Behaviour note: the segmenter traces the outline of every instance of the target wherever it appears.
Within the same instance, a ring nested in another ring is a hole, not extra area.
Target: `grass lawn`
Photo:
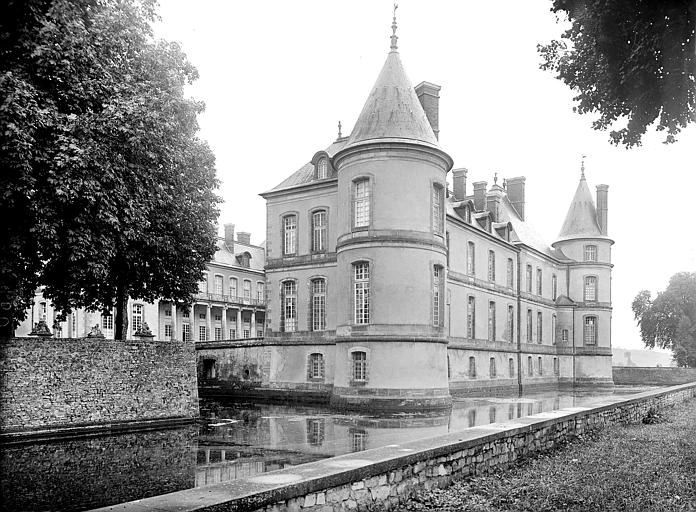
[[[657,423],[614,426],[582,437],[573,442],[507,470],[458,482],[447,489],[422,492],[399,510],[404,511],[470,511],[474,512],[519,511],[696,511],[696,398],[663,410],[656,419]]]

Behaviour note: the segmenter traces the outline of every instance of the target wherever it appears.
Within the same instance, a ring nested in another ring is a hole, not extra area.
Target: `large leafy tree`
[[[670,279],[668,287],[653,300],[649,291],[645,290],[638,293],[632,304],[632,308],[640,329],[642,339],[646,346],[652,348],[658,347],[672,350],[677,364],[683,367],[696,367],[696,273],[681,272],[676,274]]]
[[[594,113],[600,116],[593,122],[593,129],[610,131],[610,140],[615,144],[622,144],[629,148],[641,144],[641,138],[651,124],[656,123],[656,131],[666,131],[665,143],[675,142],[678,132],[696,119],[696,5],[693,0],[553,0],[552,11],[568,19],[571,24],[559,39],[538,47],[543,60],[541,68],[557,72],[557,77],[577,93],[575,110],[581,114]]]
[[[149,301],[160,298],[189,304],[205,266],[215,252],[217,208],[214,156],[206,143],[197,138],[197,117],[204,105],[184,96],[184,87],[197,78],[197,72],[177,45],[154,39],[150,23],[155,19],[155,2],[150,0],[20,0],[7,2],[0,13],[0,219],[0,294],[19,323],[38,285],[45,285],[44,295],[64,314],[78,307],[108,311],[116,307],[115,336],[122,340],[127,328],[126,304],[128,296]]]

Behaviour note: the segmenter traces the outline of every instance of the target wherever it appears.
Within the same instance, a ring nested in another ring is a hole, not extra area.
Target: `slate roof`
[[[558,237],[558,241],[580,238],[607,238],[602,234],[597,221],[597,215],[594,201],[591,194],[583,173],[570,206]]]
[[[212,263],[218,263],[223,265],[232,266],[239,268],[243,268],[237,259],[237,256],[245,252],[249,252],[250,256],[250,270],[264,271],[265,261],[265,252],[264,247],[241,243],[235,240],[234,245],[234,252],[231,252],[225,243],[224,238],[218,238],[217,243],[217,250],[213,257]]]
[[[283,190],[310,183],[316,181],[314,165],[309,161],[282,182],[268,192],[273,192]],[[331,158],[346,145],[347,138],[344,137],[333,142],[325,150],[329,157]]]

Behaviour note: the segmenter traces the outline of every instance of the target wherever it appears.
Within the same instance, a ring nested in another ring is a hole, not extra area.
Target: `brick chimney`
[[[237,241],[244,244],[249,245],[251,244],[250,241],[251,234],[247,232],[238,232],[237,237]]]
[[[462,168],[452,170],[453,188],[453,192],[455,200],[461,201],[466,198],[466,185],[467,169]]]
[[[520,218],[523,220],[525,219],[525,177],[514,177],[506,180],[507,194],[510,202],[517,212]]]
[[[604,236],[608,234],[608,185],[601,184],[596,186],[597,215],[597,221],[601,232]]]
[[[474,207],[476,211],[482,211],[486,209],[486,196],[487,182],[483,181],[473,183],[474,193]]]
[[[442,87],[425,81],[419,84],[415,87],[415,91],[420,102],[426,114],[426,116],[432,128],[436,138],[439,139],[439,92]]]
[[[234,252],[234,242],[235,228],[235,224],[228,223],[224,225],[224,234],[225,244],[230,252]]]
[[[492,218],[494,222],[499,222],[500,218],[500,205],[502,201],[503,193],[503,188],[497,185],[498,184],[492,186],[490,190],[486,196],[486,208],[491,214]]]

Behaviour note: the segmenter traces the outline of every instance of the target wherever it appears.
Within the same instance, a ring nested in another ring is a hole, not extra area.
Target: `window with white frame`
[[[495,272],[495,253],[493,250],[489,250],[488,259],[488,281],[493,282],[495,282],[496,277]]]
[[[471,339],[475,338],[475,296],[469,296],[467,306],[467,338]]]
[[[172,328],[172,324],[165,324],[164,327],[164,332],[165,338],[167,338],[171,339],[173,330]]]
[[[41,302],[40,305],[40,320],[47,321],[47,303],[45,302]]]
[[[514,342],[514,307],[511,305],[509,305],[507,315],[507,323],[508,339],[510,343]]]
[[[537,276],[537,295],[542,295],[543,288],[542,275],[542,270],[541,268],[537,268],[536,272]]]
[[[191,341],[191,327],[189,323],[183,323],[182,326],[182,335],[183,341]]]
[[[514,281],[514,274],[513,259],[508,257],[507,261],[506,274],[506,284],[508,288],[513,288],[514,286],[513,279]]]
[[[532,266],[527,264],[526,269],[526,289],[528,293],[532,293],[533,286],[532,281],[533,277],[532,270]]]
[[[585,276],[584,281],[584,302],[592,302],[596,301],[597,297],[597,276]]]
[[[366,353],[362,351],[355,351],[351,353],[352,357],[352,376],[354,381],[366,381],[367,373],[367,368]]]
[[[584,320],[584,337],[583,335],[585,345],[596,345],[597,341],[597,317],[593,316],[586,316]]]
[[[230,340],[231,339],[235,339],[237,338],[236,334],[236,330],[235,328],[231,328],[229,331]]]
[[[556,301],[557,297],[557,275],[553,273],[552,278],[552,300]]]
[[[133,332],[134,333],[138,331],[142,328],[143,324],[143,318],[144,306],[141,304],[133,304],[132,310],[132,314]]]
[[[207,339],[207,330],[206,326],[199,326],[199,341],[206,341]]]
[[[231,278],[230,279],[230,287],[229,291],[230,295],[235,300],[238,296],[238,279],[233,277]]]
[[[553,345],[557,344],[556,343],[556,337],[557,319],[556,314],[552,315],[552,323],[551,327],[552,331],[551,334],[552,338],[551,340]]]
[[[311,301],[312,307],[311,311],[312,317],[312,331],[322,331],[326,329],[326,281],[322,278],[318,278],[311,281],[311,290],[312,296]]]
[[[444,210],[443,206],[444,202],[444,187],[439,184],[434,184],[432,190],[432,228],[435,233],[442,234],[444,230]]]
[[[243,329],[243,338],[246,339],[250,338],[251,333],[250,329]]]
[[[542,312],[537,312],[537,343],[541,344],[542,343],[543,335],[543,317]]]
[[[308,370],[308,379],[324,379],[324,356],[320,353],[313,353],[309,355]]]
[[[214,330],[214,337],[215,341],[219,341],[222,340],[222,328],[220,327],[215,327]]]
[[[296,306],[297,302],[297,287],[295,281],[290,280],[282,282],[282,305],[282,330],[285,332],[294,332],[297,328]]]
[[[370,324],[370,272],[369,263],[365,262],[354,263],[354,320],[356,324]]]
[[[444,277],[444,268],[436,264],[433,268],[433,295],[432,299],[433,313],[433,326],[441,326],[443,323],[443,305],[442,301]]]
[[[257,299],[260,303],[264,301],[264,283],[262,282],[257,282]]]
[[[109,331],[113,330],[114,326],[113,315],[111,314],[102,314],[102,329],[105,331]]]
[[[365,430],[355,430],[351,429],[350,431],[352,439],[352,451],[357,452],[362,451],[366,449],[366,440],[367,434]]]
[[[297,215],[288,215],[283,218],[283,255],[294,255],[297,251]]]
[[[328,178],[328,162],[326,158],[322,158],[318,161],[317,166],[317,179],[320,179],[319,180]]]
[[[473,276],[475,273],[475,246],[474,242],[468,242],[467,261],[467,274]]]
[[[224,294],[223,293],[223,276],[219,275],[215,275],[214,278],[214,293],[220,295]]]
[[[327,244],[327,212],[324,210],[312,213],[312,252],[325,252]]]
[[[243,283],[243,297],[245,301],[250,301],[251,299],[251,281],[249,280],[244,280]]]
[[[532,344],[533,340],[533,323],[532,310],[528,308],[527,313],[527,342]]]
[[[488,341],[495,341],[496,337],[496,305],[494,301],[490,301],[488,311]]]
[[[362,178],[353,182],[353,228],[368,227],[370,223],[370,206],[371,199],[370,180],[367,178]]]
[[[597,246],[595,245],[585,245],[584,248],[584,261],[588,261],[592,262],[597,261]]]

